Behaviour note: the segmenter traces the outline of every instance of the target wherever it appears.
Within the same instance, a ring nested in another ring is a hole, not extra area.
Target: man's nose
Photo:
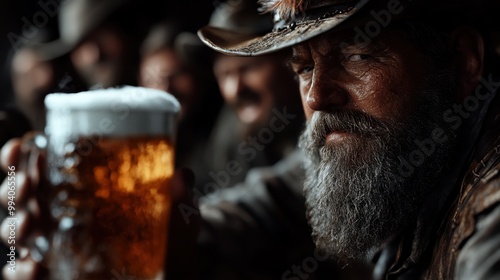
[[[237,74],[233,74],[233,75],[228,76],[225,81],[223,86],[224,96],[229,100],[235,100],[245,87],[245,84],[242,76]]]
[[[85,42],[78,48],[80,61],[84,64],[86,65],[90,65],[95,63],[101,60],[102,56],[102,52],[97,43],[93,42]]]
[[[347,105],[349,101],[349,96],[347,90],[343,88],[338,80],[338,76],[335,72],[335,70],[327,71],[323,68],[318,67],[314,70],[311,84],[305,100],[306,103],[309,108],[315,111],[323,111],[327,112],[341,108]]]

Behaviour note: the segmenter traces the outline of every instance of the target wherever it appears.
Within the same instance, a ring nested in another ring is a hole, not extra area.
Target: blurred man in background
[[[213,70],[219,86],[225,105],[217,121],[210,139],[210,145],[204,157],[207,166],[211,166],[211,173],[197,173],[197,188],[203,193],[209,193],[215,190],[232,186],[243,181],[251,168],[258,167],[271,166],[295,151],[298,136],[303,127],[303,112],[301,107],[296,84],[291,73],[285,64],[286,51],[263,57],[239,57],[215,54],[213,60]],[[268,15],[258,15],[256,1],[222,1],[216,8],[211,17],[209,24],[212,28],[221,28],[231,30],[245,36],[251,36],[272,30],[272,18]],[[227,172],[229,162],[236,165],[235,172]]]
[[[38,51],[34,48],[27,46],[16,52],[12,61],[11,74],[11,79],[17,108],[28,118],[33,130],[43,131],[45,124],[45,110],[43,101],[46,95],[52,92],[77,92],[85,89],[85,85],[79,78],[71,64],[67,55],[51,60],[46,60],[42,58]]]
[[[141,86],[163,90],[175,96],[181,104],[181,111],[178,117],[179,125],[176,143],[176,166],[187,167],[200,174],[208,174],[211,167],[204,164],[200,157],[208,148],[208,139],[213,127],[222,104],[222,100],[210,67],[209,54],[206,49],[189,45],[192,37],[188,29],[181,19],[169,19],[158,24],[151,30],[141,47],[141,59],[139,75],[139,85]]]

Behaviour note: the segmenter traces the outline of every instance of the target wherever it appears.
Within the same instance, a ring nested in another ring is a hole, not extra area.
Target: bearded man
[[[249,39],[208,27],[200,30],[199,35],[206,44],[223,53],[241,55],[260,55],[290,47],[293,53],[289,63],[297,77],[308,124],[299,142],[307,157],[305,190],[307,214],[317,246],[346,262],[375,259],[374,278],[379,279],[452,279],[491,279],[500,277],[498,250],[500,246],[500,156],[498,78],[498,53],[493,53],[492,34],[497,34],[487,13],[498,7],[498,1],[367,1],[278,1],[263,1],[264,10],[275,12],[275,31],[259,37]]]

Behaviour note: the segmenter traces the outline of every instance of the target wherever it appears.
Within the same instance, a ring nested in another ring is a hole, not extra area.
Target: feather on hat
[[[304,12],[304,8],[303,5],[305,0],[260,0],[259,2],[262,7],[262,11],[267,12],[274,12],[278,14],[282,18],[286,18],[294,16],[298,11]]]

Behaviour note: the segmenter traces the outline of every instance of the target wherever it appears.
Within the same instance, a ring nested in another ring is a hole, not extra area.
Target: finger
[[[35,262],[29,258],[24,259],[16,260],[15,265],[15,269],[7,263],[3,269],[3,276],[5,280],[22,280],[37,279],[37,275],[38,275],[41,269],[40,265]]]
[[[29,180],[26,176],[25,172],[18,171],[14,176],[8,176],[2,183],[0,187],[0,205],[6,208],[10,202],[15,204],[16,209],[23,208],[22,205],[24,205],[28,198],[34,194],[30,190]]]
[[[19,169],[26,172],[27,176],[30,180],[30,184],[35,187],[39,185],[40,179],[40,170],[44,170],[43,162],[44,162],[43,154],[42,150],[46,148],[46,138],[38,133],[32,132],[33,133],[28,133],[23,137],[20,149]]]
[[[41,174],[42,176],[41,170],[45,170],[45,165],[44,167],[45,161],[44,154],[39,151],[40,150],[35,149],[30,151],[30,155],[28,159],[28,164],[27,169],[28,177],[30,181],[30,185],[34,192],[37,189],[41,181]]]
[[[20,210],[22,211],[17,211],[16,215],[12,216],[8,216],[8,218],[4,219],[0,227],[0,237],[2,241],[8,246],[15,244],[19,245],[23,243],[27,236],[30,223],[32,219],[31,218],[29,212]]]
[[[22,141],[18,138],[16,138],[8,141],[2,148],[0,152],[0,165],[3,170],[7,172],[9,171],[8,168],[10,166],[17,166],[19,162],[20,156],[20,149]]]

